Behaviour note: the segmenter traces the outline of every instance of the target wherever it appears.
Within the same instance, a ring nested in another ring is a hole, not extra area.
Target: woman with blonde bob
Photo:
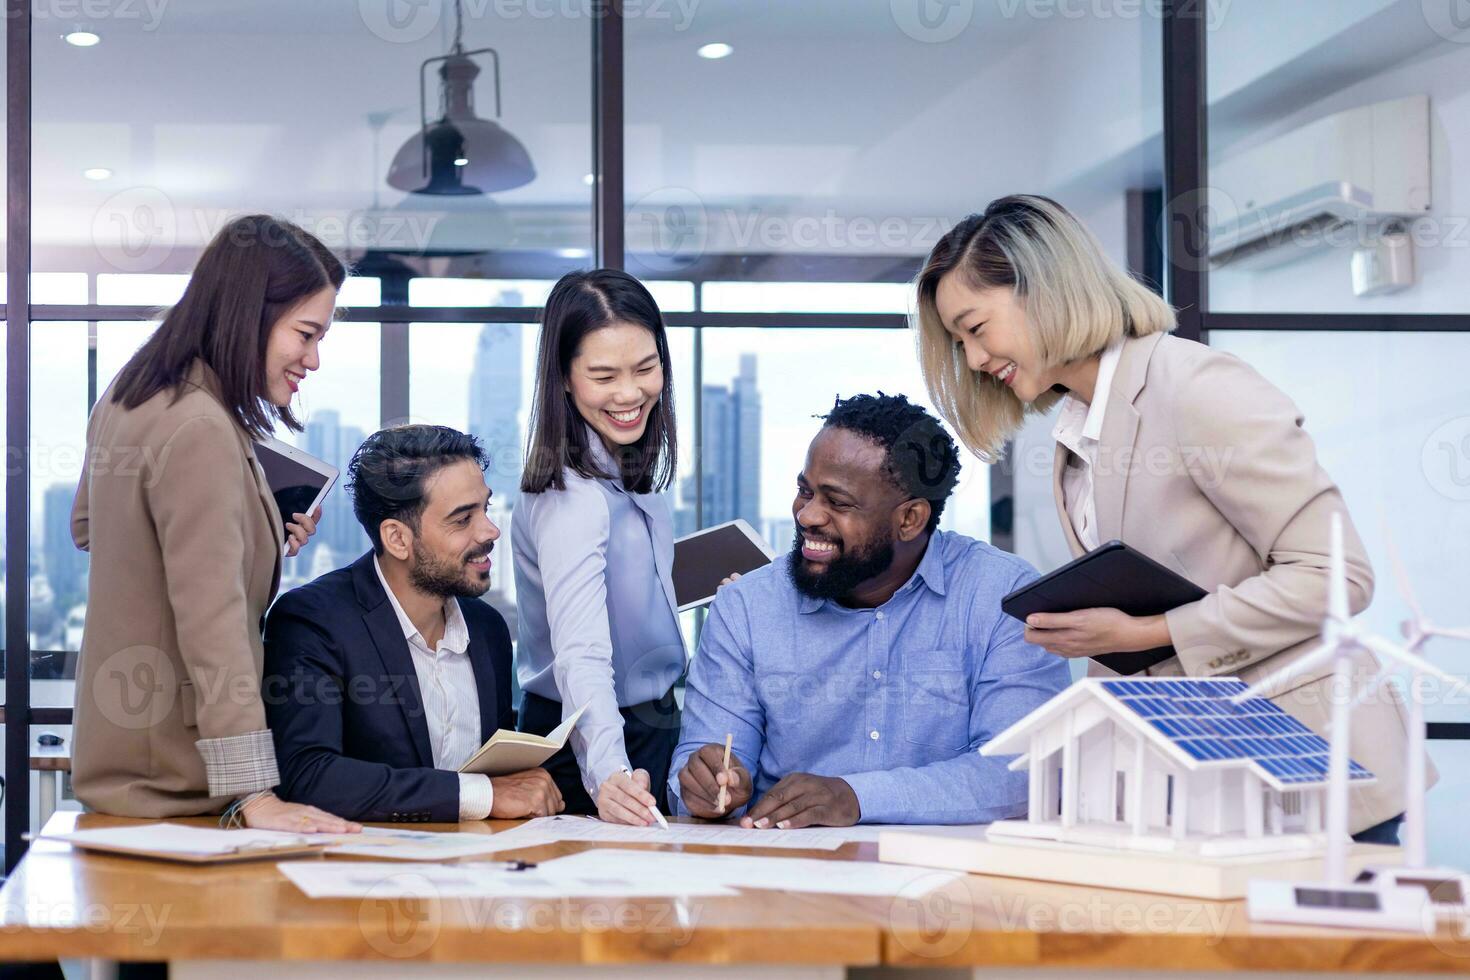
[[[1373,572],[1338,489],[1319,464],[1301,414],[1288,397],[1233,355],[1171,335],[1176,316],[1167,303],[1111,263],[1088,230],[1058,203],[1039,196],[1002,197],[959,223],[936,244],[917,280],[916,334],[921,366],[932,401],[974,454],[992,463],[1028,414],[1045,413],[1059,402],[1052,484],[1059,518],[1074,557],[1117,538],[1201,586],[1209,595],[1159,616],[1134,617],[1112,608],[1028,616],[1026,639],[1064,657],[1084,657],[1173,646],[1177,655],[1148,670],[1153,676],[1237,676],[1251,683],[1303,656],[1315,646],[1327,600],[1331,516],[1343,514],[1349,601],[1354,615],[1369,605]],[[1356,710],[1350,755],[1377,775],[1374,785],[1354,791],[1351,827],[1360,840],[1396,843],[1404,790],[1400,763],[1406,734],[1402,710],[1390,699],[1377,699]],[[1325,731],[1331,704],[1331,666],[1298,679],[1274,700],[1319,732]],[[1371,654],[1364,652],[1362,670],[1377,669]]]

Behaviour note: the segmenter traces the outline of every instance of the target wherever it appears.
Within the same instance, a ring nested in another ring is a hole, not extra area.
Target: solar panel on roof
[[[1253,697],[1237,704],[1230,700],[1248,689],[1245,683],[1235,679],[1205,680],[1152,679],[1146,680],[1103,680],[1100,686],[1194,759],[1205,762],[1247,758],[1284,784],[1319,783],[1326,779],[1330,764],[1330,743],[1277,705],[1264,698]],[[1349,779],[1368,779],[1373,774],[1349,759]]]

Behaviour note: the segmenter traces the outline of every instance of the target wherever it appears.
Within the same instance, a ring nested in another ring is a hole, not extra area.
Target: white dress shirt
[[[456,599],[446,599],[444,608],[445,631],[436,649],[431,650],[422,635],[405,612],[385,578],[378,560],[374,558],[375,570],[399,622],[410,650],[423,702],[435,769],[456,770],[480,748],[480,715],[477,686],[468,653],[468,629]],[[488,817],[493,805],[493,787],[488,775],[460,773],[459,777],[459,816],[461,820],[482,820]]]
[[[1062,485],[1064,505],[1078,539],[1086,550],[1091,551],[1100,546],[1095,504],[1093,475],[1097,464],[1097,452],[1113,378],[1121,356],[1122,344],[1115,344],[1104,351],[1101,356],[1091,405],[1070,392],[1062,401],[1059,416],[1053,430],[1053,437],[1071,452],[1062,475]]]

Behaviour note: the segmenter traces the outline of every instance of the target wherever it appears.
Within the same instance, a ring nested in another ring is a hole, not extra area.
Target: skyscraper
[[[707,385],[703,387],[701,407],[703,437],[699,465],[703,486],[703,526],[707,527],[741,517],[760,531],[761,435],[761,402],[757,382],[757,363],[755,353],[741,355],[739,374],[729,386]],[[694,509],[696,491],[693,482],[686,480],[682,486],[683,510]]]
[[[491,519],[503,533],[493,557],[492,587],[482,599],[500,611],[514,637],[516,628],[516,610],[510,544],[511,512],[518,500],[522,461],[520,414],[522,397],[522,324],[485,324],[481,327],[468,386],[468,431],[481,440],[489,460],[485,478],[492,492]],[[498,303],[509,306],[518,305],[523,301],[519,291],[501,292]]]
[[[509,509],[517,500],[522,458],[520,414],[522,394],[521,362],[522,354],[522,326],[518,324],[485,324],[480,332],[469,383],[469,431],[481,440],[491,461],[485,477],[496,499]],[[501,302],[508,302],[508,297],[503,293]],[[509,297],[518,303],[519,297]]]
[[[45,489],[43,508],[43,551],[44,571],[64,615],[71,606],[86,601],[87,554],[76,548],[72,537],[70,519],[76,487],[74,483],[56,483]]]
[[[307,550],[314,549],[317,544],[325,544],[331,551],[334,565],[339,566],[355,558],[369,547],[370,543],[354,515],[350,496],[346,492],[347,464],[366,437],[362,429],[341,424],[339,411],[327,409],[315,412],[305,428],[305,451],[339,468],[339,478],[322,504],[323,515],[319,531],[308,544]],[[298,568],[306,568],[309,557],[299,556]]]
[[[735,424],[737,436],[737,487],[735,493],[735,516],[745,519],[754,529],[760,529],[761,448],[761,402],[756,380],[757,362],[755,353],[741,354],[740,373],[733,383],[735,403]]]

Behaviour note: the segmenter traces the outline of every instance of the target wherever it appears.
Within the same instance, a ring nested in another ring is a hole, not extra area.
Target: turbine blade
[[[1431,627],[1426,631],[1429,635],[1462,640],[1470,641],[1470,629],[1455,629],[1435,627]]]
[[[1343,538],[1343,520],[1340,512],[1333,512],[1331,524],[1331,549],[1329,559],[1329,614],[1341,622],[1347,622],[1349,618],[1349,609],[1347,599]]]
[[[1281,683],[1316,667],[1320,662],[1330,659],[1338,653],[1338,646],[1324,644],[1287,666],[1272,673],[1231,698],[1232,702],[1238,703],[1252,697],[1270,696],[1262,692],[1272,691]]]
[[[1427,661],[1388,641],[1372,636],[1358,636],[1358,642],[1380,656],[1388,660],[1397,662],[1417,671],[1427,665]]]
[[[1470,684],[1463,678],[1458,678],[1439,668],[1421,656],[1415,656],[1397,646],[1374,637],[1363,637],[1360,641],[1375,653],[1386,658],[1400,662],[1416,673],[1433,677],[1450,686],[1452,690],[1470,693]]]

